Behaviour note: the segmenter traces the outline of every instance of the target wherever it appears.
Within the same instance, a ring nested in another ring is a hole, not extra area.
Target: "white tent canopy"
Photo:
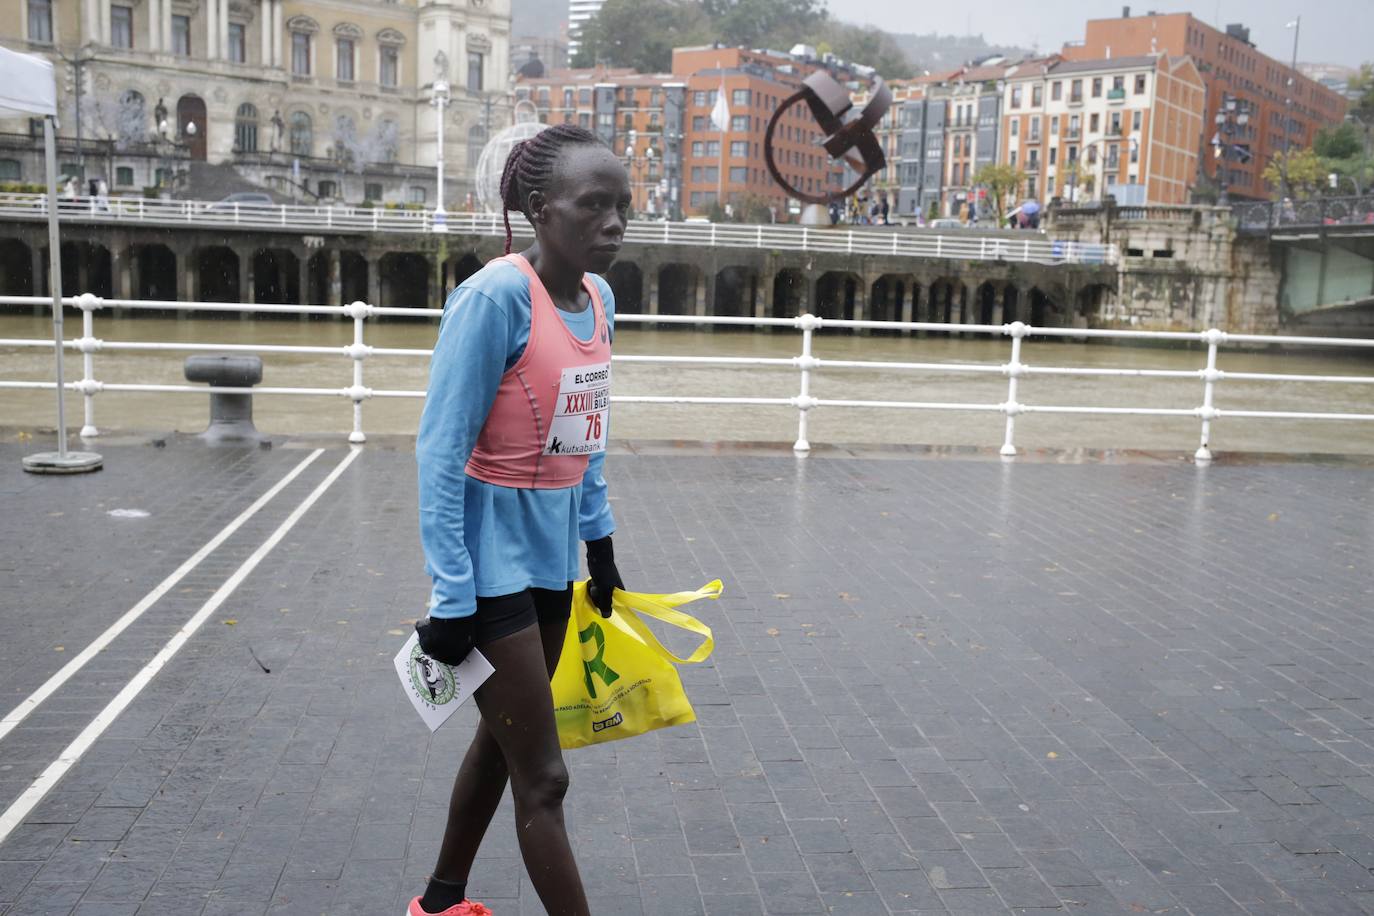
[[[49,231],[49,286],[52,292],[58,416],[57,433],[59,447],[57,452],[26,456],[23,463],[26,470],[41,473],[73,473],[98,469],[101,465],[101,457],[91,452],[68,452],[64,402],[65,390],[64,386],[60,247],[56,190],[55,124],[57,115],[55,74],[49,60],[19,53],[0,47],[0,118],[43,117],[47,195],[46,205]],[[33,277],[36,288],[40,278]]]
[[[56,85],[51,62],[34,56],[18,53],[0,46],[0,118],[56,116]]]

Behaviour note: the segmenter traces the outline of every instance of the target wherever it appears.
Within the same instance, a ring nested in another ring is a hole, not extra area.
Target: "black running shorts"
[[[534,624],[565,623],[570,615],[572,595],[572,583],[564,589],[555,591],[541,588],[529,588],[514,594],[492,597],[477,596],[476,602],[477,630],[476,643],[480,646],[520,631]]]

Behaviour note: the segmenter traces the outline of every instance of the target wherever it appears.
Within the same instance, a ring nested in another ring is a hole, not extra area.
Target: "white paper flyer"
[[[430,658],[420,649],[417,633],[412,633],[394,660],[396,671],[406,694],[421,717],[432,732],[438,729],[477,689],[495,670],[479,651],[473,648],[459,666],[450,666]]]

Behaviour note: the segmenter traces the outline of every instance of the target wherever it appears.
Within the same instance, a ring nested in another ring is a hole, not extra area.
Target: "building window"
[[[585,129],[590,129],[590,113],[584,112],[578,113],[578,125]]]
[[[1114,112],[1111,114],[1110,125],[1110,133],[1118,136],[1121,132],[1121,121],[1120,112]]]
[[[1096,77],[1092,79],[1092,98],[1101,98],[1103,86],[1103,79],[1100,77]]]
[[[364,198],[365,200],[374,202],[381,201],[384,195],[383,190],[383,185],[378,182],[369,182],[365,183]]]
[[[736,89],[732,91],[732,105],[735,107],[746,107],[750,105],[751,97],[751,93],[749,89]]]
[[[1033,107],[1040,107],[1043,103],[1043,87],[1041,84],[1037,84],[1032,87],[1031,103]]]
[[[578,91],[578,102],[579,106],[588,106],[592,104],[592,90],[588,88],[583,88]]]
[[[423,205],[426,201],[426,189],[423,187],[409,187],[408,198],[409,203]]]
[[[714,158],[719,157],[721,148],[719,141],[708,141],[706,144],[706,156]]]
[[[1142,111],[1135,111],[1132,115],[1132,131],[1138,131],[1141,129],[1142,121]]]
[[[1048,176],[1046,179],[1046,195],[1052,197],[1055,189],[1055,176]]]
[[[1059,116],[1052,116],[1050,126],[1050,135],[1055,138],[1059,133]]]
[[[699,158],[704,156],[705,143],[701,141],[694,141],[691,145],[691,155],[695,158]]]
[[[1041,118],[1038,115],[1030,120],[1030,142],[1039,142],[1041,138]]]
[[[634,129],[633,114],[628,112],[623,115],[623,130],[628,133]]]
[[[1019,128],[1020,118],[1013,118],[1010,122],[1010,137],[1019,137]]]
[[[381,86],[388,88],[397,88],[399,79],[399,49],[393,46],[385,46],[380,49],[379,68],[379,82]]]
[[[1134,89],[1134,94],[1144,94],[1146,90],[1146,74],[1139,74],[1135,76]]]
[[[0,159],[0,180],[11,181],[20,181],[22,176],[21,164],[17,159]]]
[[[1115,91],[1119,90],[1124,92],[1125,80],[1125,75],[1118,75],[1113,77],[1112,84],[1112,89]]]
[[[321,180],[318,184],[316,196],[321,199],[333,199],[336,195],[336,183],[331,180]]]
[[[1098,133],[1100,122],[1100,116],[1097,112],[1090,115],[1089,126],[1089,133]]]
[[[1129,161],[1132,165],[1138,163],[1139,159],[1139,149],[1138,144],[1132,144],[1129,155]]]
[[[134,171],[132,167],[126,166],[120,166],[116,168],[115,182],[117,186],[124,187],[131,187],[134,183]]]
[[[731,117],[730,129],[733,131],[749,131],[751,118],[747,115],[736,115]]]
[[[336,38],[336,79],[342,82],[351,82],[355,80],[354,54],[356,45],[351,38]]]
[[[249,153],[256,152],[258,148],[258,112],[254,105],[245,102],[238,107],[235,118],[235,148],[237,152]]]
[[[698,182],[702,180],[702,166],[693,166],[691,169],[691,180],[694,182]]]
[[[749,143],[746,141],[732,141],[730,144],[730,156],[733,158],[746,158],[749,154]]]
[[[705,130],[707,119],[703,116],[694,116],[692,120],[692,131],[699,132]]]
[[[52,16],[52,0],[28,0],[28,39],[34,42],[51,43],[53,39]]]
[[[488,139],[487,129],[484,124],[478,123],[469,128],[467,143],[468,165],[470,169],[476,169]]]
[[[1011,96],[1010,107],[1014,109],[1018,109],[1022,106],[1023,90],[1021,86],[1014,86],[1011,90]]]
[[[1069,101],[1072,103],[1082,103],[1082,79],[1073,79],[1070,85],[1070,97]]]
[[[232,62],[241,63],[247,63],[246,46],[246,26],[241,23],[230,23],[228,32],[229,58]],[[189,18],[187,24],[187,47],[184,53],[189,57]]]
[[[710,166],[702,169],[703,175],[703,180],[710,182],[715,182],[719,180],[719,168],[715,166]]]
[[[1059,101],[1062,97],[1062,81],[1054,81],[1051,85],[1051,99],[1054,101]]]
[[[110,9],[111,23],[111,43],[114,48],[133,49],[133,8],[128,6],[112,5]]]
[[[291,113],[289,131],[289,144],[292,155],[299,157],[311,157],[313,153],[313,137],[312,122],[310,116],[301,110]]]
[[[1057,147],[1050,147],[1048,151],[1048,163],[1052,166],[1056,164],[1057,160]]]
[[[483,91],[484,87],[483,83],[484,55],[479,52],[469,51],[467,57],[467,85],[469,90],[477,92]],[[543,100],[547,102],[546,95]]]
[[[572,108],[574,105],[575,91],[571,88],[565,88],[563,92],[563,108]]]
[[[293,32],[291,38],[291,62],[293,75],[302,76],[308,76],[311,72],[311,39],[309,34],[304,32]]]

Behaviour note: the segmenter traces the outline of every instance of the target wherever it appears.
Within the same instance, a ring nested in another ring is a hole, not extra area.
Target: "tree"
[[[613,67],[629,67],[643,73],[666,72],[671,69],[673,47],[707,44],[713,31],[702,4],[688,0],[608,0],[581,30],[579,49],[572,62],[573,67],[589,67],[601,64]]]
[[[710,20],[715,34],[725,44],[733,46],[789,48],[793,44],[814,36],[820,26],[828,17],[823,0],[703,0],[702,6]]]
[[[973,181],[975,185],[984,187],[995,225],[1000,225],[1004,220],[1004,215],[1008,209],[1006,205],[1009,197],[1013,202],[1028,178],[1027,172],[1009,164],[995,164],[984,167],[975,174]]]
[[[1315,137],[1313,148],[1317,155],[1328,160],[1339,160],[1350,159],[1360,156],[1363,152],[1363,144],[1359,129],[1354,122],[1347,121],[1335,127],[1321,129]]]
[[[915,74],[913,66],[891,35],[877,28],[853,25],[827,20],[818,30],[816,40],[806,42],[820,49],[828,50],[845,61],[870,66],[886,79],[907,79]]]
[[[1304,199],[1317,194],[1327,181],[1327,169],[1320,156],[1312,148],[1303,148],[1274,154],[1265,168],[1262,177],[1278,193],[1283,193],[1287,187],[1289,196]]]

